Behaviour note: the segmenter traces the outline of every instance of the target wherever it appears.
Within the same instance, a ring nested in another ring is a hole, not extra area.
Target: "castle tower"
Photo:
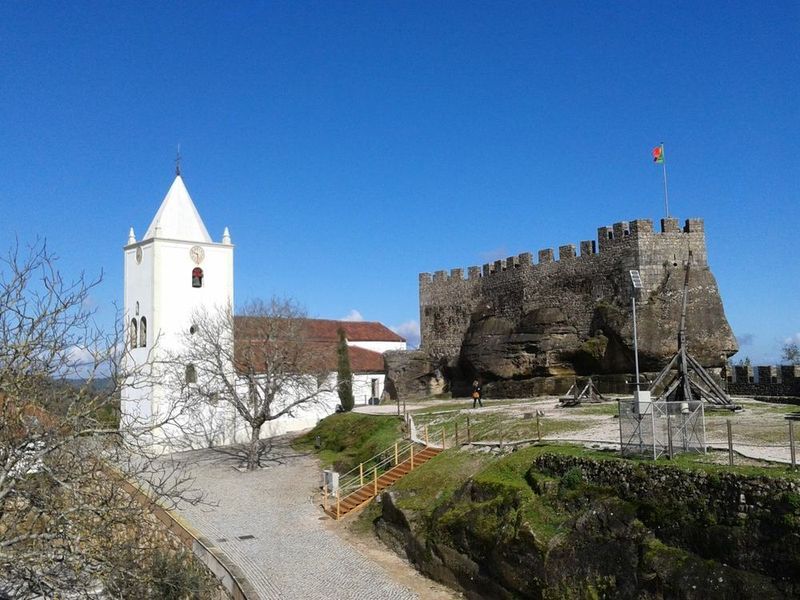
[[[122,417],[145,419],[163,414],[169,403],[169,392],[158,383],[158,363],[171,354],[179,354],[192,325],[192,315],[198,310],[214,311],[233,305],[233,247],[227,227],[220,243],[213,242],[178,172],[142,240],[137,241],[132,227],[128,235],[128,242],[124,247],[124,311],[128,365],[155,365],[153,382],[143,386],[125,386],[122,392]]]

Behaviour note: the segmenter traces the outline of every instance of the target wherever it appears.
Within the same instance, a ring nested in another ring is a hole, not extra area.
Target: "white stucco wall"
[[[348,340],[347,342],[348,346],[358,347],[380,353],[383,353],[390,350],[405,350],[407,345],[406,342],[386,341],[352,341]]]
[[[356,404],[366,404],[370,398],[374,397],[381,398],[383,393],[385,376],[383,373],[358,373],[353,375],[353,391],[354,399]],[[372,388],[372,379],[377,380],[377,392],[373,397]]]
[[[124,249],[124,320],[128,353],[125,367],[130,370],[148,364],[154,365],[152,375],[155,381],[153,385],[127,385],[122,389],[121,408],[124,419],[161,419],[175,400],[170,392],[157,382],[164,377],[159,372],[158,361],[163,360],[171,353],[180,354],[185,334],[191,324],[191,315],[198,309],[214,311],[233,305],[233,245],[154,238],[127,245]],[[147,347],[131,348],[127,333],[131,320],[136,318],[139,323],[143,316],[147,322]],[[195,419],[216,429],[216,411],[195,415]],[[199,288],[192,287],[192,270],[197,266],[203,269],[203,285]],[[189,250],[194,246],[200,246],[204,252],[204,257],[198,266],[192,259]],[[140,264],[136,260],[136,248],[143,250]],[[137,302],[139,311],[136,315]]]

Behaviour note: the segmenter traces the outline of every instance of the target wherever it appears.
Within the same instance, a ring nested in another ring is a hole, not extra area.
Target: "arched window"
[[[192,271],[192,287],[197,288],[201,288],[203,284],[203,275],[204,277],[203,270],[199,267],[195,267]]]
[[[147,322],[145,317],[141,317],[140,322],[140,341],[139,343],[140,347],[147,347]]]
[[[192,363],[186,366],[185,372],[186,382],[188,384],[197,383],[197,374],[195,366]]]
[[[129,331],[129,342],[131,348],[136,348],[138,340],[137,323],[137,319],[132,319],[130,324]]]

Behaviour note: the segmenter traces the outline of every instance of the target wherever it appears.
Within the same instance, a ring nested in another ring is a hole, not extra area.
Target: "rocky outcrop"
[[[444,376],[444,366],[436,364],[425,352],[418,350],[414,351],[389,351],[384,354],[384,362],[386,375],[385,388],[385,393],[390,399],[395,400],[399,398],[410,399],[438,394],[445,392],[447,388]]]
[[[531,490],[521,489],[516,482],[469,480],[445,503],[424,514],[399,508],[400,495],[386,492],[382,497],[382,512],[374,527],[379,537],[410,560],[427,575],[458,590],[471,599],[520,598],[558,598],[733,599],[797,597],[800,587],[797,567],[800,502],[794,482],[730,475],[719,477],[671,468],[645,468],[620,461],[597,461],[569,456],[543,455],[524,476]],[[552,521],[553,514],[561,519],[556,526]]]
[[[633,326],[631,307],[610,303],[606,299],[586,300],[587,308],[568,311],[558,307],[538,307],[523,313],[516,319],[501,317],[486,309],[473,314],[460,349],[459,365],[464,372],[474,374],[488,381],[508,379],[528,379],[533,377],[626,373],[634,371]],[[727,357],[737,350],[735,339],[725,317],[715,280],[708,269],[690,270],[687,298],[687,343],[692,353],[702,364],[713,367],[723,366]],[[651,294],[647,302],[639,305],[637,317],[640,369],[658,371],[677,350],[677,339],[682,307],[683,280],[679,273],[670,270]]]

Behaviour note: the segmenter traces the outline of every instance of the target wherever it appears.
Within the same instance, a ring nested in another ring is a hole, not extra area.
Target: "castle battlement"
[[[640,250],[661,250],[665,260],[671,259],[678,263],[678,255],[683,248],[688,248],[694,262],[705,262],[704,220],[700,219],[686,219],[682,228],[677,218],[665,218],[660,220],[660,232],[654,232],[653,221],[649,219],[638,219],[630,221],[623,221],[597,228],[597,240],[582,240],[579,245],[569,244],[559,246],[557,258],[553,248],[539,249],[536,263],[531,252],[526,252],[479,266],[469,266],[466,270],[459,268],[419,274],[420,285],[434,283],[475,280],[513,270],[534,268],[538,266],[593,258],[600,254],[631,250],[634,242],[642,242]],[[683,262],[689,259],[684,257]]]

